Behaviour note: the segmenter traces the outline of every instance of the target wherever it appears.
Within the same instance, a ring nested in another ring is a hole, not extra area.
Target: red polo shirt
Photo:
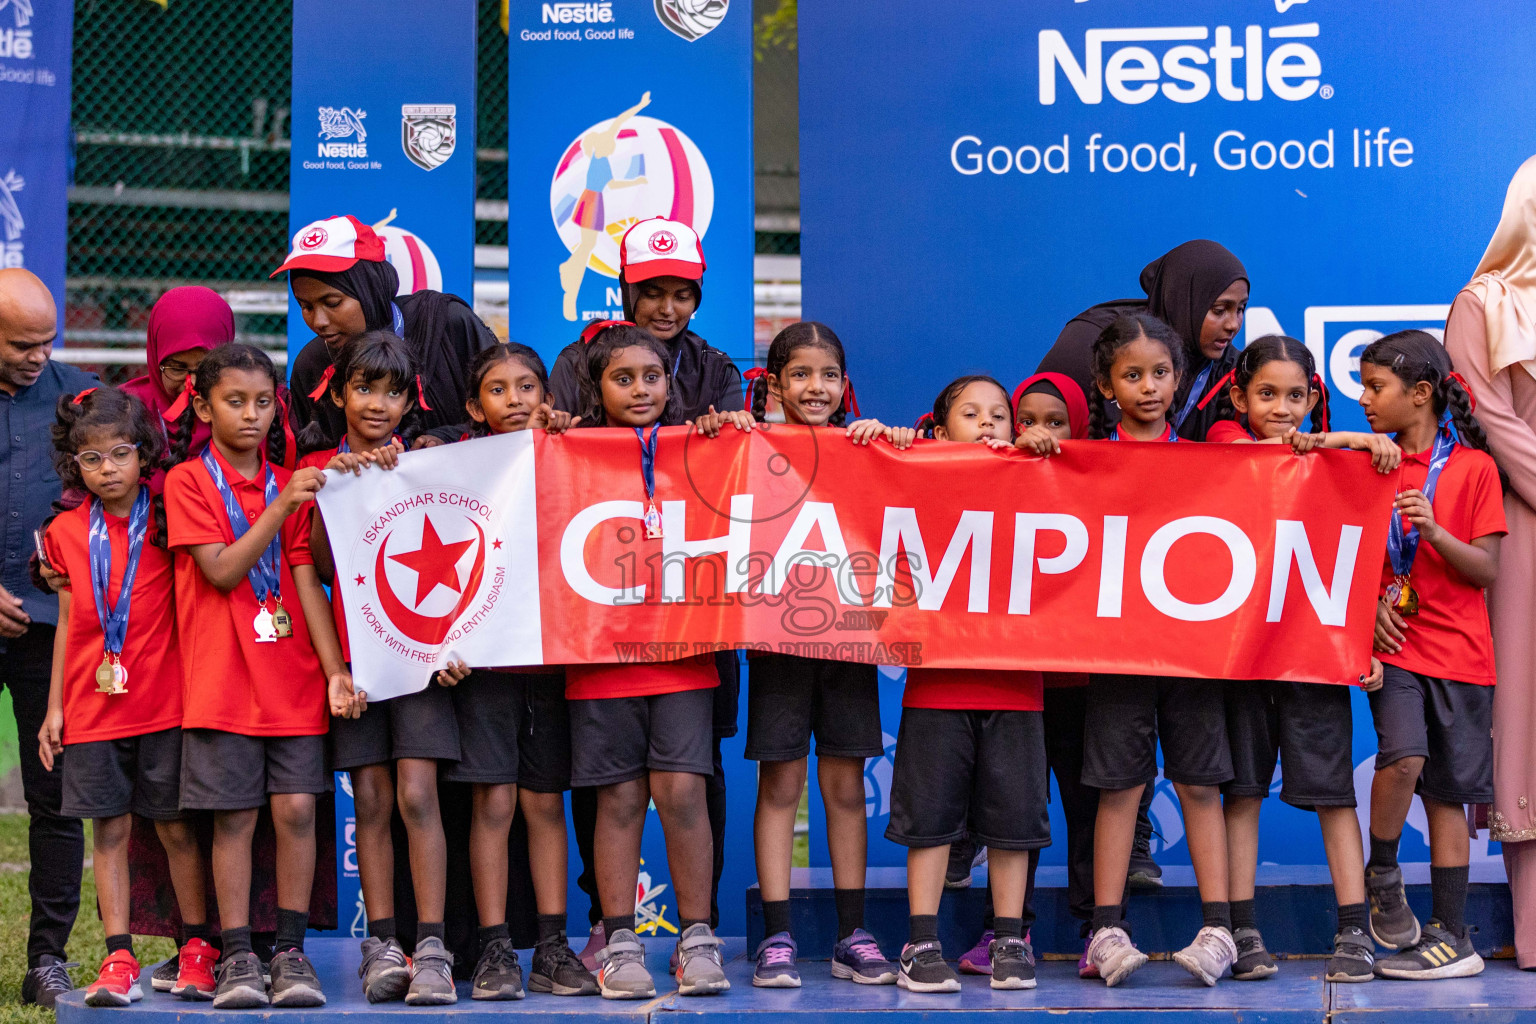
[[[58,516],[46,531],[45,546],[50,564],[72,582],[63,678],[64,736],[65,745],[138,736],[182,725],[182,663],[177,644],[172,555],[145,539],[130,600],[128,626],[120,661],[128,673],[126,694],[98,693],[95,675],[104,658],[104,637],[94,600],[88,544],[91,500]],[[128,559],[128,519],[104,513],[112,555],[106,599],[116,605]]]
[[[1043,711],[1043,679],[1040,672],[1025,670],[992,670],[909,668],[902,702],[904,707],[932,709],[1004,711]]]
[[[719,678],[713,655],[702,655],[675,661],[640,664],[591,664],[566,666],[566,695],[569,700],[658,695],[719,686]]]
[[[1380,660],[1420,674],[1481,685],[1493,685],[1496,680],[1490,624],[1483,590],[1452,569],[1430,543],[1420,541],[1411,572],[1412,584],[1420,599],[1420,613],[1408,617],[1402,652],[1378,655]],[[1480,537],[1505,534],[1507,530],[1496,463],[1486,453],[1457,444],[1439,477],[1432,505],[1436,523],[1459,540],[1469,542]],[[1397,490],[1423,489],[1432,448],[1420,453],[1405,453],[1398,471]],[[1395,579],[1389,555],[1384,561],[1381,586],[1383,592]],[[1518,567],[1505,565],[1502,571],[1520,571]]]
[[[273,642],[257,642],[253,623],[259,609],[248,578],[226,594],[210,583],[185,549],[208,543],[232,544],[235,539],[220,493],[199,457],[174,467],[167,475],[165,498],[170,546],[176,550],[176,604],[183,662],[186,674],[184,727],[213,729],[253,736],[316,735],[328,731],[326,682],[311,641],[290,567],[313,563],[308,542],[312,507],[307,504],[284,521],[279,533],[282,556],[279,577],[283,604],[292,619],[293,636]],[[266,459],[251,481],[241,476],[210,446],[231,490],[249,522],[254,523],[266,508],[264,492]],[[272,467],[279,490],[288,483],[293,473],[281,467]]]

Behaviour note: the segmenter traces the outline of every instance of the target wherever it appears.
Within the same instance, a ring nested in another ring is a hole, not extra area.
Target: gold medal
[[[112,693],[117,692],[116,685],[116,673],[112,662],[109,656],[104,654],[103,663],[96,669],[95,676],[97,684],[97,693]]]
[[[288,638],[293,634],[291,617],[279,602],[274,601],[272,615],[272,619],[275,636],[279,639]]]
[[[1398,577],[1388,592],[1389,601],[1391,606],[1399,615],[1406,616],[1417,615],[1420,610],[1420,599],[1408,576]]]

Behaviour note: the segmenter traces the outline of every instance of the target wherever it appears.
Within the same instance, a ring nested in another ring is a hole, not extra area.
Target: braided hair
[[[1428,382],[1433,388],[1433,409],[1435,416],[1443,421],[1447,419],[1454,429],[1459,443],[1467,447],[1492,454],[1484,430],[1473,414],[1473,399],[1455,370],[1450,357],[1440,342],[1425,330],[1409,329],[1382,337],[1365,348],[1360,357],[1360,363],[1378,366],[1391,371],[1408,389],[1421,382]],[[1509,477],[1500,466],[1501,485],[1507,490]]]
[[[921,436],[930,438],[935,436],[934,429],[940,426],[947,426],[948,417],[955,403],[967,387],[974,383],[985,383],[997,388],[1004,398],[1004,404],[1009,410],[1009,440],[1014,434],[1011,397],[1001,383],[989,375],[973,374],[959,377],[947,385],[939,394],[935,400],[932,412],[919,419],[918,426]]]
[[[602,377],[614,355],[624,349],[634,347],[645,348],[655,354],[662,367],[667,386],[667,398],[671,399],[672,385],[670,362],[672,357],[664,344],[647,331],[631,323],[619,321],[597,331],[586,342],[586,372],[578,379],[578,404],[583,426],[608,426],[607,415],[602,399]],[[667,401],[657,422],[664,427],[683,423],[680,404]]]
[[[1311,390],[1318,390],[1319,398],[1311,413],[1310,427],[1313,434],[1328,430],[1328,393],[1325,383],[1317,372],[1313,355],[1300,340],[1281,335],[1266,335],[1251,342],[1240,352],[1231,375],[1231,385],[1244,392],[1262,367],[1272,362],[1280,361],[1294,363],[1301,368]],[[1238,416],[1230,395],[1230,390],[1217,383],[1214,411],[1218,420],[1237,420]]]
[[[482,349],[470,364],[466,381],[466,402],[473,402],[479,405],[480,389],[492,369],[506,362],[519,362],[536,376],[541,388],[541,401],[546,400],[549,389],[549,377],[545,364],[537,352],[527,345],[515,342],[504,342]],[[469,430],[472,436],[486,436],[491,432],[488,421],[471,417]]]
[[[765,421],[768,392],[768,374],[779,380],[794,353],[803,348],[819,348],[834,356],[845,379],[844,401],[827,421],[832,426],[842,426],[846,423],[848,403],[845,350],[840,340],[830,327],[822,323],[813,321],[800,321],[786,327],[777,334],[771,343],[765,358],[765,375],[757,376],[751,383],[751,412],[758,422]]]
[[[392,389],[408,393],[415,392],[396,431],[406,436],[419,409],[420,367],[413,345],[391,331],[375,329],[350,338],[338,353],[327,383],[328,396],[344,403],[347,385],[356,377],[365,383],[386,378]],[[331,436],[323,418],[318,418],[300,430],[297,440],[299,451],[304,454],[331,449],[339,444],[341,436]]]
[[[75,395],[61,395],[56,406],[56,419],[51,428],[54,467],[66,493],[88,494],[88,490],[75,457],[85,444],[86,436],[93,431],[114,433],[137,445],[141,485],[148,485],[153,472],[165,466],[166,445],[163,433],[152,420],[143,402],[134,394],[104,385]],[[166,535],[164,505],[160,498],[153,498],[151,505],[151,542],[164,549]]]
[[[193,376],[188,379],[187,387],[206,400],[211,396],[222,374],[231,370],[251,371],[269,377],[280,399],[282,381],[270,358],[260,349],[241,343],[229,343],[215,348],[207,354]],[[171,427],[169,461],[173,465],[186,461],[194,455],[189,449],[195,421],[194,403],[188,400],[185,409]],[[279,400],[276,404],[267,437],[267,458],[272,465],[283,465],[286,456],[285,417]]]
[[[1143,338],[1161,343],[1168,353],[1176,374],[1182,376],[1186,368],[1185,343],[1174,330],[1162,321],[1148,313],[1127,313],[1119,316],[1100,333],[1093,346],[1091,354],[1091,367],[1095,386],[1110,387],[1115,358],[1125,347]],[[1104,400],[1088,402],[1090,414],[1089,437],[1095,439],[1108,438],[1109,427]]]

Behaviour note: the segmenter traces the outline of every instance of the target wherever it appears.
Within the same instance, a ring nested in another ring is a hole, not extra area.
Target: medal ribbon
[[[1184,404],[1173,420],[1174,430],[1177,431],[1198,405],[1203,395],[1214,364],[1208,362],[1196,377],[1186,397]]]
[[[1388,539],[1388,552],[1394,573],[1400,577],[1407,577],[1411,572],[1421,536],[1415,526],[1409,525],[1405,528],[1403,516],[1394,510],[1391,517]],[[1451,431],[1437,431],[1425,480],[1421,489],[1427,500],[1432,503],[1439,477],[1457,443]]]
[[[247,574],[258,604],[264,605],[270,596],[280,601],[280,571],[281,553],[280,536],[276,534]],[[232,492],[212,452],[211,444],[201,453],[202,462],[220,493],[232,530],[237,541],[249,531],[250,524]],[[265,501],[268,506],[277,499],[279,492],[272,469],[264,463],[266,474],[264,490]]]
[[[124,646],[130,610],[130,600],[147,528],[150,506],[149,488],[141,487],[132,507],[128,523],[129,539],[127,561],[116,605],[109,605],[108,596],[112,557],[110,538],[101,499],[93,498],[91,507],[88,546],[93,596],[104,637],[105,652],[120,656]]]
[[[346,434],[343,434],[337,448],[338,454],[343,453],[349,453],[353,450],[350,447]],[[403,447],[403,439],[399,433],[392,433],[391,441],[400,441]]]
[[[640,444],[642,459],[642,472],[648,501],[653,501],[655,490],[655,461],[658,448],[660,423],[651,426],[649,439],[644,436],[643,428],[637,427],[633,428]]]

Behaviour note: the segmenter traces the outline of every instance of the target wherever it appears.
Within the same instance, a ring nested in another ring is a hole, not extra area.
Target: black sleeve
[[[712,350],[717,360],[714,373],[715,378],[711,400],[717,411],[737,411],[746,409],[742,376],[739,370],[731,359],[721,351]]]
[[[315,402],[309,396],[319,382],[326,366],[330,363],[329,354],[320,338],[315,338],[305,345],[294,359],[290,370],[289,381],[289,422],[296,434],[315,419]]]
[[[579,415],[579,392],[577,372],[580,358],[585,350],[582,342],[575,342],[563,349],[557,358],[550,374],[550,397],[553,408]]]
[[[443,425],[423,432],[419,436],[430,436],[438,439],[446,443],[452,443],[458,441],[465,433],[472,433],[473,422],[463,422],[463,423]]]
[[[1063,374],[1075,380],[1089,397],[1095,394],[1091,363],[1093,346],[1103,329],[1080,319],[1074,319],[1063,328],[1053,346],[1042,359],[1036,369],[1036,373],[1050,372]]]

